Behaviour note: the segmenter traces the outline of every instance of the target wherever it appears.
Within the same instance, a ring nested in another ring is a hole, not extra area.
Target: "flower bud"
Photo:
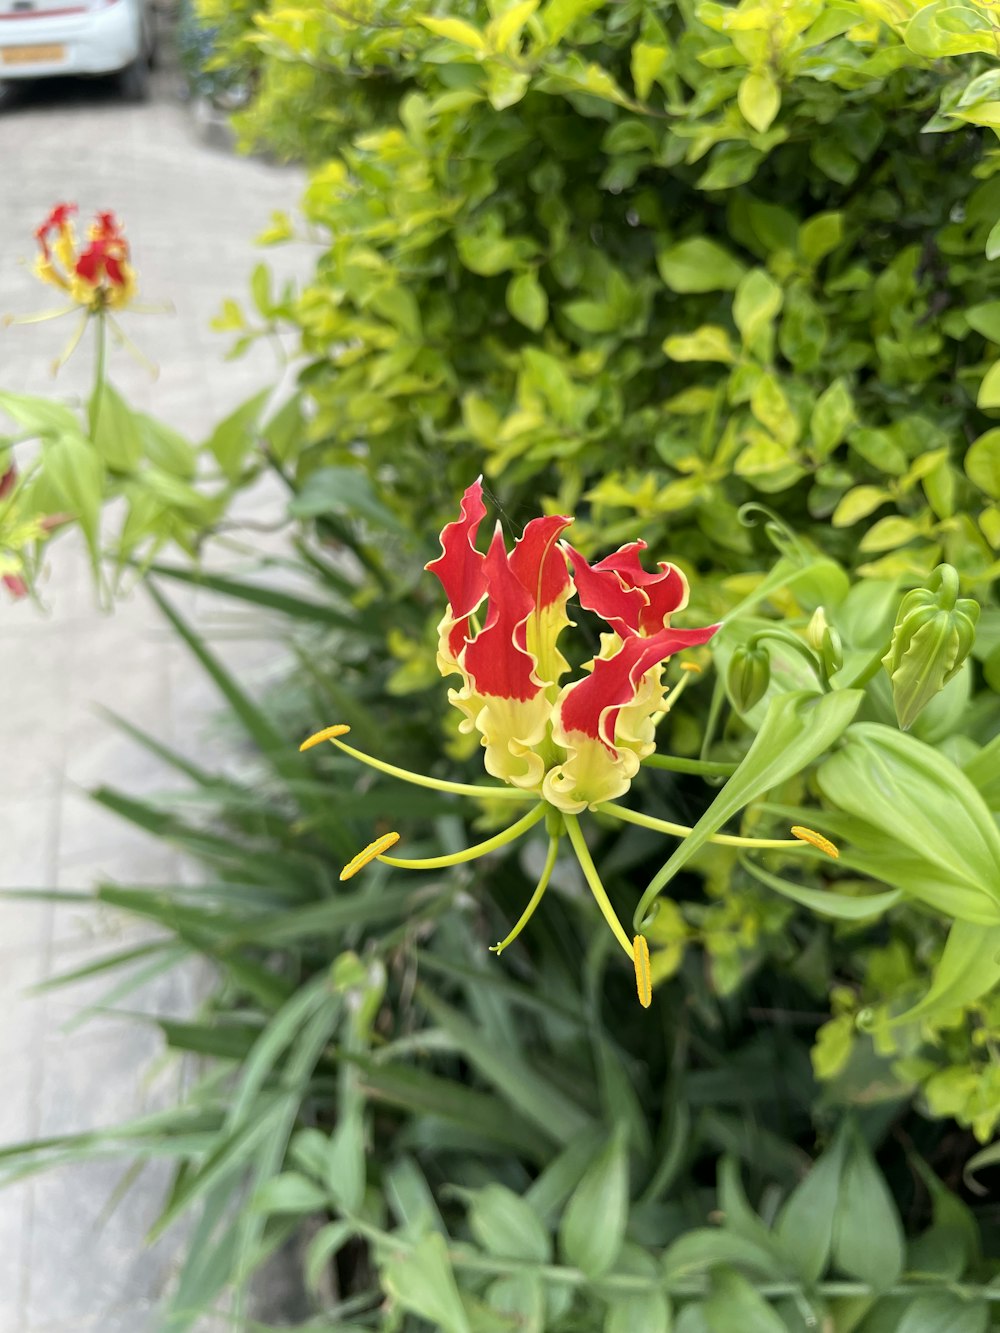
[[[806,642],[820,658],[827,677],[833,674],[843,665],[843,653],[841,636],[827,621],[823,607],[819,607],[814,613],[806,630]]]
[[[727,676],[727,689],[734,706],[742,713],[748,712],[763,698],[769,686],[771,673],[769,653],[759,645],[750,646],[742,645],[735,649],[730,660]]]
[[[932,697],[957,674],[971,651],[980,610],[976,600],[958,598],[959,577],[951,565],[939,565],[931,575],[927,588],[913,590],[905,595],[900,603],[889,651],[881,661],[891,679],[894,706],[900,727],[907,731]]]

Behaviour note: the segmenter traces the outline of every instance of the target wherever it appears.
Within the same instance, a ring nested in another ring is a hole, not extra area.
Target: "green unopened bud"
[[[814,613],[806,630],[806,641],[821,660],[827,676],[834,674],[843,664],[843,653],[841,636],[827,621],[823,607],[819,607]]]
[[[740,646],[735,649],[730,660],[727,676],[727,689],[734,706],[742,713],[746,713],[762,699],[770,683],[770,660],[767,651],[760,646]]]
[[[966,660],[973,645],[980,608],[976,600],[958,598],[959,578],[957,571],[950,565],[939,565],[932,574],[925,589],[915,589],[905,595],[900,604],[889,650],[882,662],[890,677],[895,710],[900,727],[907,731],[931,698],[956,675]]]

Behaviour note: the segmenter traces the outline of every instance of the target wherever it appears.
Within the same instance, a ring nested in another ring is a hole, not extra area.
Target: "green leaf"
[[[581,1106],[560,1090],[557,1085],[533,1069],[521,1053],[489,1043],[465,1016],[422,986],[419,993],[431,1016],[450,1036],[472,1066],[493,1083],[498,1093],[545,1134],[561,1143],[567,1143],[591,1124],[591,1118]]]
[[[331,1194],[345,1213],[358,1213],[364,1200],[366,1178],[366,1163],[364,1123],[360,1108],[356,1106],[346,1109],[342,1105],[340,1119],[330,1139],[325,1161],[324,1180]]]
[[[272,390],[268,388],[261,391],[239,406],[217,426],[205,444],[205,448],[215,457],[224,476],[231,481],[237,480],[242,473],[248,452],[255,446],[257,430],[262,412]]]
[[[463,1304],[452,1272],[444,1239],[437,1232],[425,1236],[411,1249],[390,1250],[383,1261],[381,1273],[382,1282],[391,1298],[400,1308],[418,1316],[445,1333],[471,1333]]]
[[[726,330],[720,326],[704,325],[690,334],[673,335],[666,337],[661,348],[669,359],[679,362],[694,361],[715,361],[730,364],[736,361],[736,355]]]
[[[624,1135],[617,1130],[588,1168],[569,1201],[560,1224],[560,1247],[566,1262],[580,1269],[591,1278],[599,1277],[614,1266],[622,1244],[628,1215],[628,1169]]]
[[[801,225],[798,234],[798,248],[803,257],[812,265],[816,265],[839,245],[843,235],[843,213],[827,212],[814,215]]]
[[[911,881],[908,867],[912,865],[934,886],[934,905],[961,917],[967,912],[965,897],[981,902],[985,918],[995,921],[1000,913],[1000,889],[994,869],[1000,862],[1000,838],[993,817],[970,780],[944,755],[914,737],[881,724],[863,723],[851,727],[844,745],[822,765],[815,776],[821,792],[832,804],[877,831],[887,868],[895,861],[901,869],[898,879],[889,878],[922,899],[927,895],[921,879]],[[863,865],[870,852],[858,859]]]
[[[547,322],[548,312],[548,297],[537,276],[533,270],[513,277],[507,288],[506,301],[510,313],[521,323],[536,333],[541,330]]]
[[[105,381],[100,385],[96,386],[90,403],[90,429],[92,441],[99,455],[111,470],[130,473],[140,462],[142,455],[142,439],[137,422],[131,410],[111,384]]]
[[[373,526],[399,533],[404,531],[394,513],[377,497],[373,481],[367,472],[358,467],[334,466],[322,468],[311,474],[300,491],[289,504],[289,512],[297,518],[313,518],[330,515],[367,519]]]
[[[846,379],[839,377],[818,397],[812,411],[810,421],[810,429],[814,450],[820,458],[826,458],[843,440],[848,429],[855,419],[854,404]]]
[[[892,498],[891,492],[875,485],[860,485],[852,488],[841,498],[831,518],[831,522],[834,527],[843,527],[850,526],[861,519],[867,517],[883,504]]]
[[[787,1328],[780,1317],[747,1279],[735,1272],[722,1268],[712,1273],[709,1295],[703,1306],[706,1322],[712,1330],[737,1330],[741,1333],[787,1333]]]
[[[665,46],[638,41],[633,44],[631,55],[631,73],[637,96],[643,102],[648,98],[654,82],[667,66],[670,54]]]
[[[328,1194],[299,1172],[286,1172],[267,1181],[254,1197],[253,1206],[259,1211],[268,1214],[310,1215],[328,1206]]]
[[[555,44],[578,22],[591,14],[605,3],[605,0],[549,0],[540,16],[551,43]]]
[[[745,120],[760,133],[767,132],[777,115],[781,104],[781,91],[768,70],[750,71],[744,76],[738,91],[738,106]]]
[[[834,1221],[832,1248],[833,1263],[844,1273],[867,1282],[877,1291],[886,1290],[896,1282],[902,1272],[905,1254],[902,1228],[895,1204],[884,1178],[875,1163],[868,1145],[852,1125],[847,1132],[841,1189]]]
[[[491,46],[497,51],[504,52],[518,43],[525,24],[538,7],[539,0],[521,0],[500,13],[488,26],[487,35]]]
[[[753,268],[740,280],[733,302],[733,316],[745,347],[752,352],[759,352],[763,359],[768,359],[773,331],[773,322],[783,303],[783,290],[763,268]]]
[[[970,446],[965,456],[964,465],[966,473],[972,482],[993,499],[1000,499],[1000,428],[993,428],[978,437]]]
[[[86,540],[95,569],[100,557],[100,525],[104,491],[105,473],[96,450],[85,439],[65,436],[45,445],[42,457],[45,476],[59,498],[61,508],[72,515],[79,524]]]
[[[441,18],[417,15],[417,21],[435,35],[441,37],[478,52],[486,52],[486,43],[482,33],[463,20],[456,18]]]
[[[923,533],[923,528],[918,522],[900,515],[888,515],[871,526],[862,536],[857,549],[862,552],[877,552],[894,549],[904,545]]]
[[[603,1333],[670,1333],[672,1325],[670,1302],[663,1292],[652,1290],[648,1292],[618,1295],[610,1299]]]
[[[46,438],[57,438],[63,435],[81,437],[81,426],[79,420],[70,409],[49,399],[0,391],[0,407],[19,425],[34,436]]]
[[[789,1255],[798,1273],[807,1284],[813,1284],[823,1275],[828,1265],[833,1238],[834,1225],[844,1163],[845,1136],[841,1132],[816,1162],[804,1180],[797,1186],[784,1205],[776,1222],[776,1235],[784,1252]]]
[[[776,441],[786,448],[792,447],[799,439],[800,427],[796,414],[776,377],[767,371],[757,380],[750,398],[750,406],[754,416],[766,429]]]
[[[1000,219],[992,227],[987,238],[985,253],[987,259],[993,261],[1000,256]]]
[[[536,1211],[523,1199],[502,1185],[490,1184],[476,1192],[469,1213],[469,1226],[476,1240],[487,1253],[503,1258],[517,1259],[543,1264],[551,1262],[551,1241]]]
[[[813,911],[835,919],[850,921],[870,920],[882,915],[899,901],[903,892],[897,889],[882,893],[854,897],[790,882],[766,871],[748,859],[744,864],[746,870],[761,882],[783,896]]]
[[[363,628],[356,617],[339,612],[335,607],[230,576],[212,573],[198,568],[190,569],[180,565],[167,565],[155,562],[146,567],[146,572],[192,586],[206,588],[230,598],[279,612],[284,615],[313,624],[326,624],[356,633],[362,632]]]
[[[662,278],[670,289],[679,293],[700,293],[735,289],[744,275],[744,266],[719,244],[704,237],[694,237],[671,246],[657,255],[657,264]]]
[[[595,334],[610,333],[619,328],[622,322],[618,309],[610,303],[591,300],[577,300],[566,303],[563,308],[565,314],[575,324],[586,332]]]
[[[987,409],[1000,407],[1000,361],[996,361],[989,368],[981,383],[978,393],[977,406],[982,409]]]
[[[773,697],[755,740],[738,768],[688,836],[654,878],[643,895],[634,915],[634,928],[640,931],[646,914],[662,889],[722,825],[744,806],[812,763],[844,732],[859,707],[863,694],[857,690],[843,690],[823,695],[790,692]]]
[[[989,1322],[989,1304],[984,1300],[968,1299],[946,1292],[935,1292],[919,1296],[910,1304],[899,1322],[896,1333],[986,1333]]]
[[[894,1025],[952,1013],[965,1008],[993,990],[1000,981],[1000,926],[990,927],[959,920],[952,925],[933,975],[932,983],[926,995],[913,1007],[892,1019]]]
[[[994,343],[1000,344],[1000,300],[994,300],[967,307],[963,313],[968,324],[975,330]]]

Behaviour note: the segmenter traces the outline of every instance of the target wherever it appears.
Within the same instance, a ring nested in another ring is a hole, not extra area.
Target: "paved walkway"
[[[130,334],[162,367],[156,384],[121,352],[111,359],[112,379],[130,400],[198,439],[227,410],[278,375],[270,350],[260,347],[244,360],[224,363],[227,340],[208,328],[225,295],[242,296],[250,269],[261,256],[252,243],[274,209],[294,207],[300,185],[297,173],[219,153],[196,139],[187,110],[173,99],[173,79],[161,74],[162,87],[151,105],[127,107],[107,85],[41,88],[0,109],[0,314],[45,309],[50,295],[31,275],[32,232],[55,201],[76,200],[83,216],[110,207],[126,222],[145,299],[173,303],[175,315],[125,316]],[[54,545],[45,591],[48,613],[0,598],[0,887],[89,888],[99,876],[132,883],[167,881],[178,872],[172,856],[87,802],[85,789],[103,782],[140,795],[165,786],[164,771],[94,712],[101,703],[212,764],[213,739],[205,721],[217,701],[195,664],[171,641],[140,590],[106,617],[96,609],[79,543],[63,538]],[[38,996],[27,988],[120,947],[131,929],[110,914],[0,899],[0,1144],[109,1124],[176,1097],[182,1075],[179,1065],[162,1060],[154,1030],[106,1015],[81,1027],[67,1025],[82,1003],[104,993],[92,983]],[[172,1273],[172,1243],[144,1251],[141,1237],[156,1213],[164,1176],[145,1176],[116,1203],[122,1164],[102,1163],[62,1170],[0,1193],[0,1333],[147,1333],[155,1327],[151,1311]],[[77,399],[87,391],[91,362],[82,349],[54,383],[47,369],[72,330],[68,320],[0,331],[0,389]],[[146,1006],[190,1009],[196,982],[188,972],[159,985]],[[225,652],[245,664],[252,684],[273,665],[276,650],[229,643]],[[310,256],[290,248],[272,256],[283,272],[305,271]],[[213,610],[200,594],[185,604],[209,626]]]

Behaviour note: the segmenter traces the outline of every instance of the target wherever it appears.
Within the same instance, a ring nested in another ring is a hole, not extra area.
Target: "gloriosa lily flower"
[[[688,584],[680,570],[666,562],[651,574],[639,562],[645,543],[635,540],[592,566],[561,537],[573,519],[559,515],[534,518],[508,553],[499,522],[485,555],[474,544],[486,511],[479,479],[464,494],[459,515],[441,534],[442,554],[426,566],[443,584],[448,606],[439,626],[438,665],[442,675],[459,675],[462,686],[449,690],[449,699],[464,714],[461,730],[480,733],[486,770],[504,786],[454,783],[403,770],[359,751],[342,740],[349,726],[330,726],[305,740],[302,751],[326,741],[371,767],[423,787],[471,797],[533,802],[529,811],[502,832],[457,853],[413,861],[389,854],[399,835],[387,832],[356,855],[340,874],[346,880],[375,859],[405,869],[437,869],[475,859],[515,840],[545,819],[550,845],[538,886],[513,930],[491,950],[500,954],[520,933],[541,901],[555,866],[561,836],[566,833],[597,904],[621,947],[634,963],[638,995],[644,1007],[652,1001],[649,947],[642,933],[629,940],[611,903],[586,844],[577,815],[588,809],[676,836],[686,836],[691,829],[613,805],[627,791],[643,760],[655,752],[655,729],[691,675],[667,695],[662,665],[678,651],[706,644],[720,628],[672,629],[669,618],[688,604]],[[594,612],[608,624],[599,652],[581,678],[561,683],[570,666],[557,645],[561,632],[571,625],[566,605],[575,591],[582,609]],[[749,839],[720,834],[713,841],[752,847],[790,847],[815,838],[807,829],[796,829],[794,839]]]
[[[34,234],[40,248],[35,267],[36,274],[44,281],[68,293],[74,302],[93,313],[123,308],[135,295],[136,281],[130,262],[129,246],[119,223],[112,212],[99,212],[88,230],[86,247],[78,246],[72,219],[77,210],[77,205],[64,203],[56,206]]]

